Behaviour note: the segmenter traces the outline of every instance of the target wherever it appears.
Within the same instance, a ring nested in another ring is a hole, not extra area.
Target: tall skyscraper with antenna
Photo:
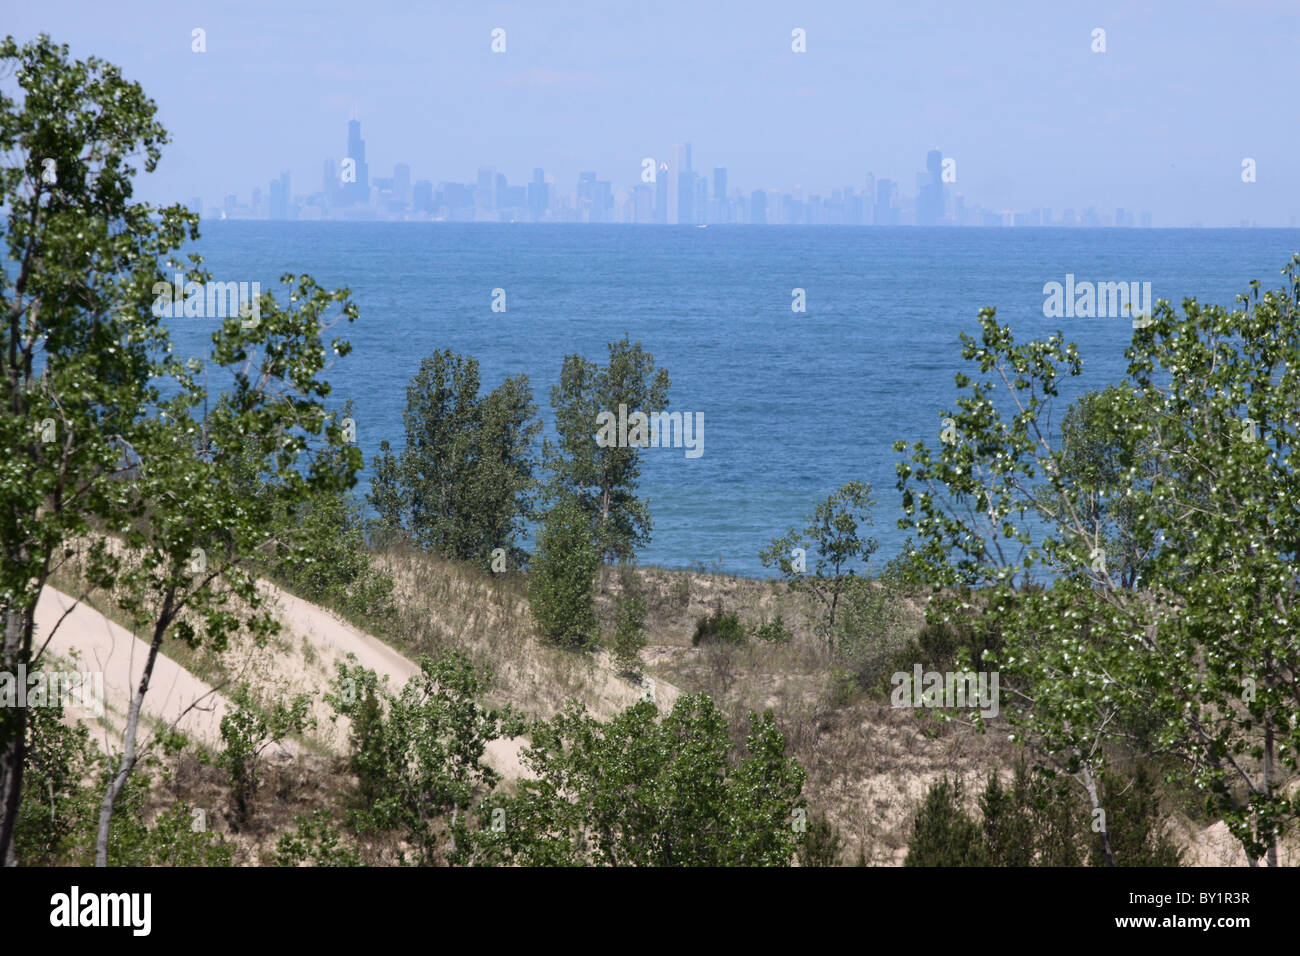
[[[368,204],[370,193],[368,174],[368,166],[365,159],[365,143],[361,137],[360,122],[353,113],[355,117],[348,122],[348,136],[347,155],[355,164],[355,182],[343,182],[345,200],[350,204]]]

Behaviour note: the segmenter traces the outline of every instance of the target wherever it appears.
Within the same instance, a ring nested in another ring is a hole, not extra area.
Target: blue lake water
[[[1043,318],[1043,285],[1050,281],[1150,281],[1154,299],[1213,301],[1228,305],[1258,277],[1266,289],[1280,285],[1279,271],[1300,246],[1300,230],[1150,230],[665,226],[204,221],[198,248],[217,281],[261,281],[263,290],[278,288],[282,272],[309,273],[326,287],[347,286],[360,309],[360,319],[342,332],[355,348],[331,370],[332,408],[351,397],[367,469],[382,439],[400,449],[405,390],[422,357],[445,347],[478,358],[485,389],[511,374],[526,373],[549,430],[549,395],[566,353],[604,362],[608,343],[627,335],[643,344],[672,376],[671,410],[704,413],[704,454],[689,460],[681,448],[643,451],[642,495],[649,498],[655,528],[641,563],[678,568],[700,561],[736,573],[764,575],[757,553],[775,536],[798,523],[818,499],[854,478],[874,485],[880,562],[900,549],[894,440],[937,440],[942,413],[956,398],[953,374],[963,369],[958,333],[978,331],[978,309],[991,304],[1020,340],[1062,329],[1080,347],[1085,373],[1063,397],[1122,378],[1131,327],[1127,318]],[[204,353],[211,319],[171,320],[178,348]],[[505,289],[507,312],[491,312],[492,289]],[[805,289],[807,312],[790,310],[794,288]]]

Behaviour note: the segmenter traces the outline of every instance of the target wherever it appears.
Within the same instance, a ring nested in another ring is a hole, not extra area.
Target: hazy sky
[[[673,143],[691,141],[696,171],[727,166],[731,186],[822,192],[848,184],[861,190],[867,173],[897,180],[910,195],[929,148],[956,159],[957,191],[990,208],[1150,209],[1157,225],[1237,225],[1242,218],[1279,226],[1300,215],[1300,128],[1291,105],[1300,82],[1300,9],[1296,0],[1205,2],[866,2],[500,2],[430,3],[234,0],[212,3],[43,0],[7,6],[3,31],[25,40],[44,30],[80,58],[94,54],[117,63],[153,97],[174,141],[139,196],[155,202],[202,197],[206,206],[235,191],[245,203],[251,189],[287,168],[295,194],[319,191],[323,159],[345,155],[346,122],[355,106],[362,121],[371,176],[391,176],[394,163],[409,162],[413,179],[472,181],[480,165],[495,166],[517,185],[540,165],[569,193],[580,170],[594,170],[617,188],[638,181],[642,156],[671,160]],[[1240,181],[1244,157],[1257,160],[1257,183]],[[191,53],[191,30],[205,29],[207,53]],[[791,30],[806,30],[807,53],[791,52]],[[491,30],[506,30],[506,53],[491,53]],[[1093,53],[1092,30],[1105,28],[1106,53]]]

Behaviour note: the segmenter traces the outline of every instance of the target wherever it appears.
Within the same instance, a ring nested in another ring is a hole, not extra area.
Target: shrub
[[[751,716],[743,750],[737,757],[728,722],[707,694],[680,696],[669,715],[661,717],[654,703],[643,700],[602,724],[575,701],[549,722],[535,724],[524,760],[533,775],[520,781],[517,797],[491,796],[478,807],[479,828],[456,840],[465,861],[479,864],[663,866],[789,866],[802,840],[792,825],[804,804],[801,794],[806,773],[786,752],[786,743],[771,712]]]
[[[802,841],[797,850],[797,855],[801,867],[828,867],[837,865],[844,846],[844,838],[825,815],[819,813],[810,819]]]
[[[910,538],[900,553],[887,562],[881,570],[879,577],[882,582],[902,594],[917,595],[928,591],[931,586],[932,569],[914,552],[914,542]]]
[[[783,644],[789,641],[793,636],[792,632],[787,628],[781,615],[776,615],[771,621],[767,621],[753,628],[752,633],[755,638],[766,643]]]
[[[933,867],[976,866],[987,865],[988,861],[982,834],[978,825],[967,815],[962,806],[963,788],[960,781],[952,781],[945,777],[931,786],[913,823],[913,831],[904,865]]]
[[[735,612],[725,614],[719,609],[712,614],[698,619],[692,642],[693,646],[698,646],[703,643],[714,642],[729,644],[743,644],[746,639],[745,629]]]
[[[1108,767],[1101,773],[1105,798],[1106,824],[1115,866],[1173,867],[1181,865],[1184,851],[1173,842],[1164,824],[1155,779],[1143,764],[1139,764],[1130,782],[1123,774]],[[1099,835],[1094,835],[1091,848],[1093,865],[1104,865],[1105,860]]]
[[[236,822],[241,826],[247,822],[252,798],[258,786],[257,763],[265,749],[289,736],[302,733],[315,724],[310,715],[310,695],[298,694],[287,705],[278,702],[265,714],[254,704],[248,684],[239,686],[231,697],[232,708],[220,721],[220,733],[225,745],[217,760],[217,765],[227,771],[235,803]]]
[[[600,558],[590,520],[574,502],[565,500],[557,504],[547,513],[545,522],[537,537],[537,552],[531,563],[527,590],[530,607],[540,629],[547,638],[565,646],[584,646],[594,642],[599,631],[594,602],[594,585]]]
[[[338,662],[332,692],[325,698],[339,714],[353,719],[353,766],[363,770],[360,778],[372,788],[369,800],[350,814],[350,822],[360,832],[393,833],[405,846],[398,856],[402,863],[433,864],[444,854],[445,820],[494,787],[501,777],[481,762],[489,741],[521,731],[508,710],[486,710],[480,703],[491,676],[478,668],[462,653],[456,652],[437,659],[424,655],[418,661],[422,673],[411,678],[399,694],[392,693],[375,673],[354,663]],[[367,714],[361,733],[355,719]],[[357,697],[356,687],[366,688],[365,696]]]
[[[625,591],[615,603],[615,629],[613,641],[613,653],[616,664],[622,670],[635,673],[640,668],[639,653],[646,643],[644,628],[646,605],[643,596]]]
[[[294,833],[283,835],[278,842],[274,858],[276,866],[295,867],[305,863],[317,867],[357,867],[362,865],[359,853],[354,849],[342,843],[340,831],[331,824],[327,810],[319,809],[312,813],[299,815],[295,819],[296,829]]]
[[[835,666],[841,671],[852,676],[858,688],[867,689],[877,684],[896,669],[892,665],[898,648],[904,641],[903,633],[904,621],[902,605],[896,593],[868,579],[859,578],[846,588],[841,598],[840,613],[834,628],[833,655]]]

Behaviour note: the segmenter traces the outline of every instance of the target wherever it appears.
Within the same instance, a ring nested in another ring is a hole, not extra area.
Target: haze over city
[[[952,205],[960,194],[969,224],[1066,224],[1069,209],[1078,224],[1142,224],[1145,210],[1157,226],[1291,226],[1300,210],[1293,183],[1299,135],[1272,104],[1294,83],[1295,20],[1284,3],[1092,4],[1085,10],[1057,10],[1026,2],[955,11],[928,3],[880,9],[848,4],[656,4],[653,8],[604,10],[593,3],[546,11],[511,3],[480,3],[471,10],[423,10],[402,4],[140,4],[129,10],[57,1],[11,11],[9,29],[20,36],[54,28],[77,56],[93,53],[119,64],[154,95],[174,143],[158,172],[142,180],[141,197],[156,202],[202,200],[204,215],[225,211],[229,194],[253,216],[255,188],[269,208],[270,182],[289,172],[288,206],[322,191],[322,163],[345,157],[347,121],[362,120],[370,178],[393,179],[405,164],[414,183],[477,185],[484,168],[525,190],[542,168],[557,220],[584,221],[578,180],[609,184],[611,208],[595,221],[629,221],[623,211],[649,157],[671,166],[678,148],[691,143],[693,170],[707,185],[706,203],[714,201],[715,169],[725,167],[728,192],[769,194],[765,221],[873,221],[831,211],[830,204],[868,196],[882,179],[895,183],[899,223],[913,221],[930,150],[954,161],[941,215],[962,224]],[[502,197],[472,200],[473,217],[443,195],[449,218],[497,218]],[[827,205],[823,213],[790,219],[772,195]],[[689,221],[746,221],[741,213],[706,208]],[[671,203],[662,221],[678,221],[679,203]]]

